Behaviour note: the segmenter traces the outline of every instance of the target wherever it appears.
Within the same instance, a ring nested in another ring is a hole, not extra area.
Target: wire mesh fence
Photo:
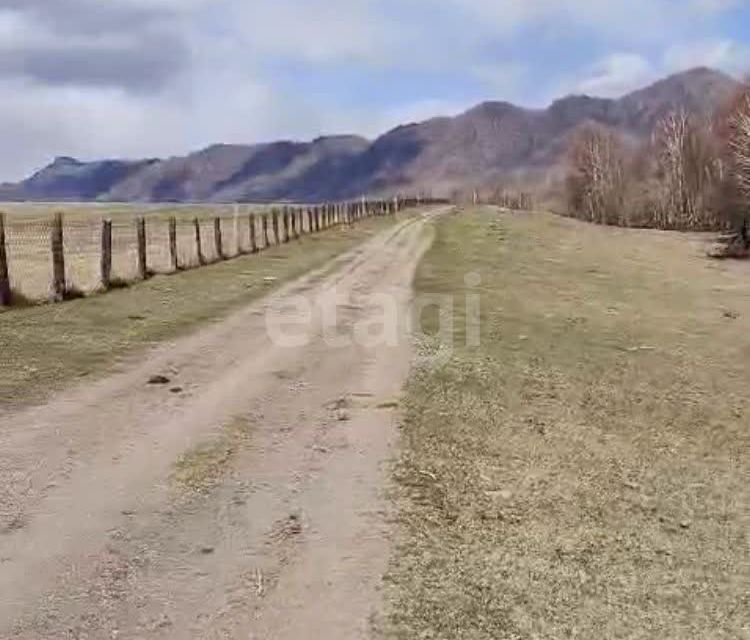
[[[0,214],[0,306],[21,300],[30,301],[56,300],[88,294],[144,279],[154,275],[190,269],[254,252],[341,224],[350,224],[369,216],[392,214],[405,207],[421,203],[416,200],[395,200],[362,201],[306,207],[283,207],[249,211],[237,205],[197,214],[192,210],[169,214],[147,212],[143,215],[119,211],[110,217],[75,214],[39,215]]]
[[[18,223],[5,223],[5,238],[10,287],[11,291],[30,297],[45,298],[49,296],[52,277],[52,266],[50,255],[51,220],[31,220]]]

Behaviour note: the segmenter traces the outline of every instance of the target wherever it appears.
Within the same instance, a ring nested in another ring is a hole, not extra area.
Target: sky
[[[185,153],[215,143],[251,143],[282,139],[311,139],[320,135],[351,133],[374,137],[398,124],[458,113],[484,100],[505,100],[532,107],[543,107],[554,99],[574,92],[614,98],[668,74],[704,64],[739,76],[750,70],[750,0],[0,0],[0,142],[0,181],[20,179],[62,154],[82,159],[163,157]]]

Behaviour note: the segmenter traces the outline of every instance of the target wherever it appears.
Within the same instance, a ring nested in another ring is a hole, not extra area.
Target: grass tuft
[[[251,436],[249,424],[245,420],[237,418],[224,427],[220,432],[211,439],[201,443],[185,453],[177,460],[172,477],[173,483],[179,490],[194,493],[207,493],[218,484],[240,448],[249,441]]]

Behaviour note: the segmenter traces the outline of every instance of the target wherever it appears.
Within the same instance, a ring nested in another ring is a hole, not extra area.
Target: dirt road
[[[407,374],[410,358],[407,318],[413,272],[430,239],[429,224],[422,218],[401,222],[318,272],[186,339],[163,346],[109,378],[61,395],[47,405],[0,417],[0,638],[318,638],[351,640],[368,636],[377,622],[379,584],[388,559],[387,504],[383,496],[389,459],[396,432],[395,400]],[[378,294],[387,294],[399,321],[387,344],[371,338],[382,324],[383,308]],[[284,320],[274,331],[267,330],[268,317]],[[335,307],[338,339],[332,335],[331,316]],[[158,374],[163,384],[147,383]]]

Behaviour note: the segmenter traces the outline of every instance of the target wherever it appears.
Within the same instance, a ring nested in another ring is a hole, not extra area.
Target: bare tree
[[[742,201],[740,206],[742,211],[740,232],[745,245],[748,246],[748,225],[747,212],[750,205],[750,92],[745,91],[738,101],[729,122],[730,129],[729,146],[731,158],[733,176]]]
[[[710,124],[698,121],[681,110],[668,115],[658,124],[655,136],[660,177],[663,185],[657,225],[663,228],[682,229],[708,228],[716,225],[716,216],[710,207],[711,193],[717,180],[716,175],[721,168],[715,151],[712,147]]]
[[[623,224],[625,217],[625,200],[626,182],[624,153],[621,142],[613,133],[602,127],[591,124],[579,132],[573,140],[570,156],[571,170],[568,180],[568,199],[573,215],[601,224]]]

